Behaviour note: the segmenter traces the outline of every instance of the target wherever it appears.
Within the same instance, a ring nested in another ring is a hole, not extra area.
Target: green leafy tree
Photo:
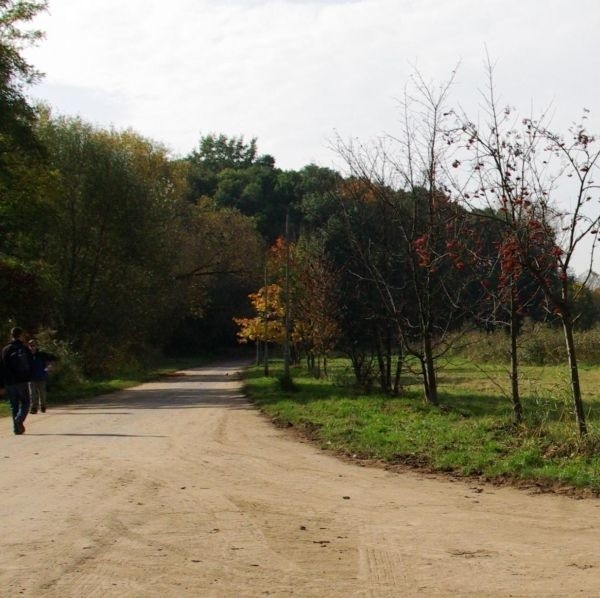
[[[16,322],[29,327],[46,318],[47,294],[39,262],[40,230],[46,215],[39,208],[39,199],[47,182],[48,175],[41,160],[44,150],[35,135],[36,111],[27,100],[26,88],[37,81],[40,75],[23,57],[22,50],[42,38],[42,32],[35,30],[27,31],[23,27],[46,7],[46,2],[0,0],[0,296],[0,322],[7,327]]]
[[[0,0],[0,166],[0,172],[5,176],[5,168],[14,161],[14,153],[20,150],[30,151],[40,149],[32,129],[36,116],[34,108],[29,103],[25,94],[26,87],[39,79],[40,75],[22,56],[22,49],[37,42],[43,35],[39,30],[24,31],[22,25],[30,21],[48,5],[46,1]]]
[[[242,137],[228,137],[224,135],[208,135],[200,140],[199,146],[186,158],[189,168],[190,201],[197,202],[204,196],[214,200],[217,206],[224,208],[233,208],[245,215],[253,218],[257,229],[268,243],[272,243],[282,234],[287,214],[292,230],[299,230],[301,215],[300,205],[310,183],[310,171],[283,171],[275,167],[275,159],[269,155],[258,155],[255,138],[246,143]]]
[[[237,170],[244,170],[253,164],[257,157],[256,139],[252,139],[249,143],[245,142],[243,137],[228,137],[222,134],[209,134],[201,138],[197,148],[192,151],[186,159],[190,167],[188,175],[190,189],[188,198],[192,201],[196,201],[203,196],[213,197],[218,187],[218,175],[224,170],[230,169]]]
[[[251,219],[235,210],[216,207],[212,201],[206,199],[195,205],[186,207],[181,219],[178,247],[178,261],[175,273],[175,280],[182,288],[189,306],[169,343],[169,351],[179,353],[209,349],[233,343],[236,336],[232,318],[248,312],[247,295],[258,286],[262,262],[263,242]]]
[[[185,180],[176,165],[169,162],[165,149],[131,132],[103,131],[74,118],[53,118],[47,113],[40,121],[39,134],[48,148],[48,159],[55,174],[55,181],[46,200],[52,234],[47,236],[44,258],[47,264],[47,276],[53,292],[53,321],[60,333],[88,354],[110,353],[112,346],[124,346],[125,338],[148,342],[161,334],[161,325],[170,319],[181,304],[173,278],[178,246],[177,232],[178,202],[183,195]]]

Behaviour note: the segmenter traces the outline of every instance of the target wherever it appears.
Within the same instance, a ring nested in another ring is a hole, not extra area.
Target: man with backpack
[[[2,349],[0,356],[0,362],[2,377],[11,407],[14,429],[14,433],[18,435],[25,433],[24,422],[30,409],[30,399],[28,383],[33,379],[33,360],[31,352],[23,341],[23,329],[16,327],[11,330],[12,341]]]

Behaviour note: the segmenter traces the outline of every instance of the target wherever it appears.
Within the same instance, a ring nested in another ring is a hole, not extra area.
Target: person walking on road
[[[24,422],[30,409],[30,400],[28,383],[33,379],[33,355],[23,341],[23,330],[17,326],[11,330],[12,341],[2,349],[0,356],[0,362],[2,377],[10,403],[15,434],[19,435],[25,432]]]
[[[36,414],[40,409],[43,414],[46,412],[46,398],[47,396],[46,383],[48,376],[48,367],[51,362],[56,361],[56,357],[45,351],[39,350],[38,344],[35,339],[30,339],[28,343],[29,348],[32,354],[33,362],[33,370],[32,379],[29,385],[31,404],[30,414]]]

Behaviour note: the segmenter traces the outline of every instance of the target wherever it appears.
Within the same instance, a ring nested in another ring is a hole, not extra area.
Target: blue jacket
[[[32,352],[33,371],[31,380],[38,382],[47,380],[48,375],[47,368],[48,364],[53,361],[56,361],[56,357],[53,355],[44,351],[37,350],[36,353]]]

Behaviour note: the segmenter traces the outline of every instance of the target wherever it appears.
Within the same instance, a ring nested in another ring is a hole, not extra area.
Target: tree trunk
[[[427,369],[426,367],[424,358],[421,356],[419,356],[420,364],[421,364],[423,384],[424,390],[424,397],[426,402],[428,402],[429,391],[428,386],[428,382]]]
[[[563,317],[563,326],[569,365],[574,412],[580,436],[585,436],[587,433],[587,428],[584,409],[581,392],[575,346],[573,335],[573,322],[568,314]]]
[[[269,376],[269,363],[268,348],[268,344],[265,340],[264,345],[264,351],[263,355],[264,363],[264,376],[267,377]]]
[[[315,359],[314,355],[312,351],[307,353],[308,369],[310,374],[314,377],[315,373]]]
[[[424,340],[424,374],[426,379],[425,390],[426,401],[431,404],[438,405],[439,402],[435,366],[435,360],[433,354],[433,350],[430,335],[426,333]]]
[[[377,359],[379,374],[380,385],[382,392],[386,392],[385,369],[381,338],[378,333],[377,344]]]
[[[385,338],[383,338],[382,334],[378,332],[377,339],[377,356],[380,378],[380,384],[382,391],[389,394],[393,394],[392,375],[392,347],[391,334],[388,328],[385,334]]]
[[[391,334],[389,328],[388,328],[386,336],[386,376],[386,390],[389,394],[393,394],[392,373],[392,339]]]
[[[402,366],[403,360],[401,352],[397,358],[396,369],[395,373],[394,386],[393,391],[394,395],[399,395],[401,392],[401,378]]]
[[[523,411],[522,404],[520,398],[518,375],[519,371],[517,339],[519,328],[518,317],[516,311],[516,307],[514,303],[514,297],[511,297],[511,315],[510,332],[511,354],[511,370],[510,374],[511,382],[511,398],[515,420],[518,424],[522,421]]]
[[[364,361],[359,353],[352,351],[351,354],[351,361],[356,382],[357,385],[362,386],[363,382],[362,369],[362,364]]]

